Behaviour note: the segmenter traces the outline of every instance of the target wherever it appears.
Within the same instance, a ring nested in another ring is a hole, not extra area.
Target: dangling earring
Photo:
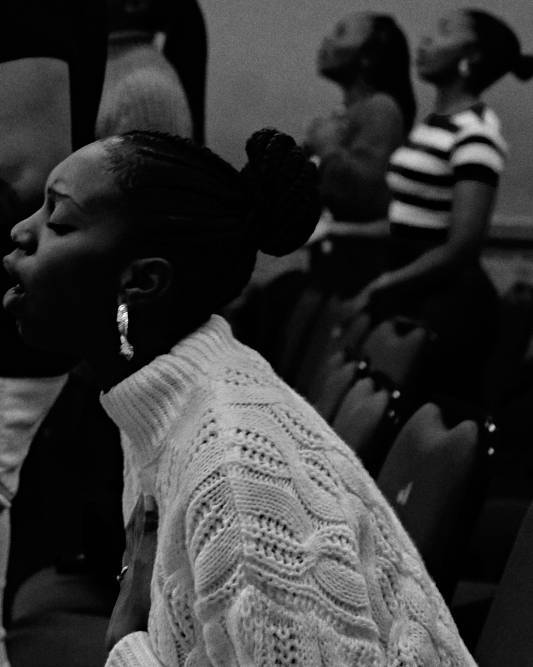
[[[128,336],[129,318],[128,309],[126,303],[121,302],[118,306],[116,319],[120,338],[120,353],[128,362],[134,356],[134,349],[127,337]]]
[[[470,62],[467,58],[462,58],[459,62],[458,66],[458,70],[461,77],[465,79],[469,77],[471,73],[471,69]]]

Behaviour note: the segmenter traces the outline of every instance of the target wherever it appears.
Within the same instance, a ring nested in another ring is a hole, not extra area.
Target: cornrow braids
[[[215,153],[186,139],[158,132],[135,131],[104,140],[109,168],[124,195],[124,204],[130,217],[136,221],[131,236],[132,244],[166,258],[172,263],[179,275],[180,284],[189,284],[199,302],[205,302],[208,309],[216,310],[237,296],[247,283],[253,270],[258,249],[278,256],[291,252],[304,243],[313,231],[320,213],[316,167],[307,160],[292,138],[273,130],[264,130],[253,135],[247,143],[248,163],[240,173]]]

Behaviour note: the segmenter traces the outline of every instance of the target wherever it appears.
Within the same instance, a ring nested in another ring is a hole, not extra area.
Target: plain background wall
[[[337,87],[316,77],[315,55],[322,38],[340,17],[351,11],[369,9],[393,14],[404,29],[413,47],[441,14],[453,8],[471,6],[490,11],[504,18],[519,35],[524,52],[533,52],[533,0],[482,0],[472,4],[447,0],[284,0],[200,0],[209,32],[208,120],[207,126],[208,144],[236,166],[243,165],[245,140],[255,130],[264,126],[274,126],[291,134],[298,140],[303,138],[306,125],[314,116],[326,114],[341,101]],[[507,75],[485,98],[500,115],[505,136],[510,145],[510,154],[499,197],[498,216],[503,221],[533,224],[533,80],[524,84]],[[414,80],[419,104],[419,118],[430,110],[432,88]]]

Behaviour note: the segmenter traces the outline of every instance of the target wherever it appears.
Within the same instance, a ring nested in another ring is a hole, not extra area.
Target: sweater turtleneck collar
[[[214,315],[194,332],[179,342],[166,354],[160,356],[101,395],[101,402],[108,415],[125,434],[142,465],[148,465],[160,452],[160,446],[170,426],[179,418],[185,407],[192,390],[213,371],[214,366],[233,352],[239,344],[233,337],[229,324],[221,316]]]

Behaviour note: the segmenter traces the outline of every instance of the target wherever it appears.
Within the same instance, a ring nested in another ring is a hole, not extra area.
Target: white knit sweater
[[[136,632],[121,639],[108,656],[107,667],[197,666],[352,665],[404,667],[474,665],[445,605],[399,521],[355,456],[306,402],[282,382],[258,354],[236,341],[224,319],[214,315],[203,327],[104,395],[101,403],[125,434],[132,474],[156,497],[160,516],[148,632]]]

